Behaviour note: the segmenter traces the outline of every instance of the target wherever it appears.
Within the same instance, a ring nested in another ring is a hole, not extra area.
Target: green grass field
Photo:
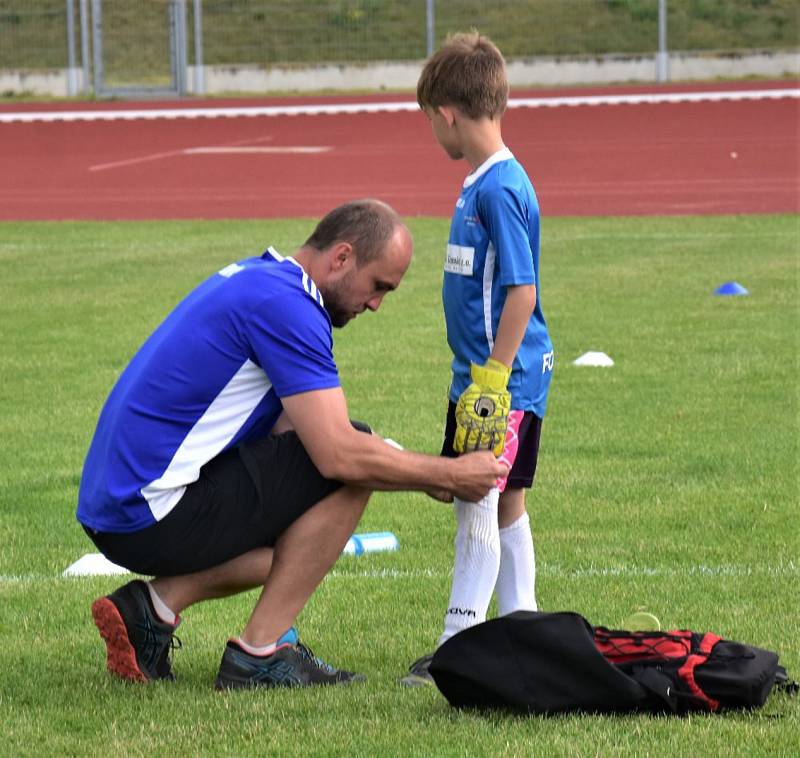
[[[0,707],[3,713],[3,755],[220,755],[786,755],[800,755],[800,699],[774,694],[760,712],[683,718],[574,716],[549,718],[455,712],[436,690],[404,691],[395,680],[437,638],[449,589],[454,521],[448,507],[416,494],[376,494],[358,531],[393,530],[402,544],[396,553],[341,559],[298,620],[303,637],[324,659],[368,674],[368,683],[347,689],[218,694],[211,689],[226,638],[240,631],[256,596],[252,594],[191,608],[184,616],[174,684],[134,686],[114,680],[104,671],[104,647],[88,615],[91,601],[120,583],[113,578],[62,579],[63,568],[93,548],[73,519],[80,469],[102,402],[134,351],[174,304],[196,283],[233,260],[258,253],[269,243],[288,254],[311,232],[311,220],[255,222],[0,223],[0,436]],[[794,678],[800,678],[799,435],[798,216],[689,218],[545,219],[543,233],[542,300],[556,348],[556,364],[535,489],[528,496],[538,560],[538,594],[542,610],[577,610],[595,624],[615,625],[644,605],[668,627],[689,627],[776,650]],[[438,451],[449,364],[439,300],[445,220],[411,219],[418,252],[405,281],[376,314],[365,314],[336,335],[336,353],[352,414],[411,448]],[[571,361],[588,349],[606,351],[617,363],[610,369],[574,367]],[[715,287],[735,279],[751,290],[749,297],[713,297]]]

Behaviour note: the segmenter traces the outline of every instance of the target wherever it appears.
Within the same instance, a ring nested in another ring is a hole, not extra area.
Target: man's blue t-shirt
[[[293,258],[283,258],[271,248],[262,256],[234,263],[212,276],[187,296],[145,342],[120,377],[105,403],[85,462],[79,492],[77,519],[84,525],[102,532],[135,532],[164,518],[181,498],[187,486],[198,479],[201,466],[232,446],[268,434],[282,411],[280,398],[303,392],[339,386],[338,371],[334,361],[331,323],[315,284]]]
[[[443,278],[443,299],[448,342],[453,353],[450,399],[455,402],[471,382],[470,363],[484,364],[490,356],[509,286],[534,284],[537,292],[536,306],[513,364],[509,387],[512,397],[511,407],[515,410],[533,411],[540,418],[544,416],[553,363],[553,348],[542,311],[539,278],[539,207],[533,188],[524,170],[508,149],[504,148],[496,153],[466,178],[452,218]]]

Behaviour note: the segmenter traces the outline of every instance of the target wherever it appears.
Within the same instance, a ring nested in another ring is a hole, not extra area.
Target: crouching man
[[[216,681],[217,689],[346,683],[363,677],[325,663],[300,642],[294,621],[353,533],[373,490],[443,490],[467,501],[479,501],[508,470],[487,451],[451,459],[397,450],[350,419],[333,356],[332,327],[340,327],[365,310],[377,311],[385,295],[398,287],[412,259],[412,236],[391,207],[375,199],[345,203],[324,216],[305,244],[286,258],[270,247],[264,255],[231,264],[209,278],[186,297],[146,341],[119,378],[104,406],[82,472],[77,517],[92,541],[108,559],[152,580],[135,580],[94,602],[91,615],[107,647],[107,666],[112,673],[133,681],[172,679],[170,653],[180,614],[195,603],[263,588],[246,626],[225,647]]]

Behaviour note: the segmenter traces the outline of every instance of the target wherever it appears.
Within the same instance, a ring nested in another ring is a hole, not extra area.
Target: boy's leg
[[[499,490],[495,487],[479,503],[468,503],[455,498],[454,507],[457,525],[453,576],[448,606],[445,616],[444,629],[438,641],[438,646],[461,630],[484,621],[495,585],[500,561],[500,547],[497,510]],[[405,686],[412,687],[434,684],[429,669],[434,653],[427,653],[412,663],[408,671],[399,681]]]
[[[454,511],[457,524],[453,575],[449,600],[445,615],[443,631],[437,643],[438,647],[458,632],[485,620],[497,579],[500,562],[500,545],[498,519],[498,506],[500,487],[506,483],[501,481],[479,503],[468,503],[455,498]],[[433,654],[429,653],[421,657],[411,665],[408,673],[399,681],[408,687],[432,683],[432,678],[428,670]],[[512,466],[516,453],[517,430],[522,417],[522,412],[512,412],[504,452],[500,459]],[[450,401],[446,419],[444,440],[441,454],[450,458],[457,455],[453,448],[456,425],[454,403]]]
[[[496,588],[498,611],[501,616],[519,610],[537,610],[535,591],[535,555],[529,518],[525,508],[525,490],[532,486],[536,472],[541,432],[542,420],[531,412],[526,412],[518,427],[516,454],[505,489],[500,498],[499,511],[501,558]]]
[[[498,485],[479,503],[466,503],[455,498],[454,507],[457,523],[453,580],[443,634],[439,637],[438,645],[442,644],[457,632],[484,621],[496,583],[501,559],[499,529],[500,519],[499,505],[507,480],[499,480]],[[507,464],[512,473],[518,451],[520,426],[525,415],[520,411],[512,411],[509,416],[504,448],[499,460]],[[448,415],[443,453],[452,454],[452,440],[455,430],[454,408],[451,402]]]
[[[501,616],[514,610],[536,608],[534,587],[535,568],[532,538],[524,500],[524,488],[532,485],[538,456],[541,422],[535,414],[511,411],[503,453],[500,457],[510,468],[508,481],[502,481],[479,503],[465,503],[455,499],[455,511],[457,522],[454,569],[450,599],[445,617],[445,627],[437,645],[442,644],[455,633],[485,620],[492,595],[497,585]],[[448,416],[444,452],[448,453],[449,441],[455,419]],[[503,564],[503,542],[506,548],[505,568]]]
[[[525,502],[525,490],[518,487],[507,486],[500,494],[498,506],[498,522],[501,530],[510,526],[526,513]]]
[[[500,545],[497,513],[499,492],[498,488],[493,488],[482,501],[470,503],[455,499],[454,508],[457,523],[453,577],[448,607],[445,616],[444,630],[438,641],[438,646],[461,630],[484,621],[494,589],[500,563]]]
[[[529,518],[525,508],[525,490],[521,488],[505,489],[500,497],[499,512],[499,535],[501,554],[499,570],[495,589],[499,615],[504,615],[519,610],[537,610],[535,595],[535,555]]]

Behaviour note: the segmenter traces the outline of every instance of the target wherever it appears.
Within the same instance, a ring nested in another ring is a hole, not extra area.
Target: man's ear
[[[341,241],[336,243],[332,248],[330,261],[332,271],[339,272],[348,266],[354,254],[352,245],[348,242]]]

